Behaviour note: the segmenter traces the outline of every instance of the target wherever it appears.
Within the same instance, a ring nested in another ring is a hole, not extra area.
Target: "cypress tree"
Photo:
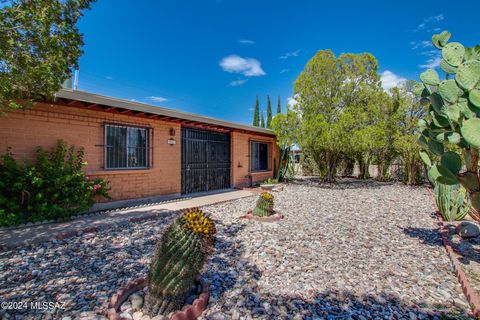
[[[264,114],[262,111],[261,116],[261,125],[259,125],[263,128],[265,128],[265,121]]]
[[[277,114],[280,114],[281,112],[281,107],[280,96],[278,96],[277,109]]]
[[[259,105],[258,94],[256,97],[256,101],[255,105],[253,121],[253,126],[259,127],[260,123],[259,114]]]
[[[271,127],[272,115],[271,101],[269,95],[266,97],[268,98],[267,111],[266,127],[269,128]]]

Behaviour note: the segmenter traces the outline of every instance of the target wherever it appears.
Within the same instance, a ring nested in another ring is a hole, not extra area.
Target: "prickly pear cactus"
[[[469,202],[466,198],[466,190],[464,187],[457,185],[447,185],[439,183],[435,183],[435,199],[439,210],[442,216],[445,221],[456,221],[463,220],[470,210],[471,206]]]
[[[465,48],[461,43],[455,42],[448,43],[451,36],[447,30],[432,37],[432,42],[442,53],[441,69],[445,74],[445,79],[441,80],[437,71],[433,69],[427,70],[420,75],[421,83],[416,84],[413,91],[419,97],[422,104],[429,106],[429,113],[427,117],[419,121],[418,127],[421,134],[418,141],[421,146],[440,160],[430,167],[429,176],[439,183],[447,185],[454,185],[459,183],[467,190],[473,209],[470,213],[474,219],[480,220],[480,181],[478,173],[478,166],[480,142],[480,45],[470,48]],[[429,167],[432,163],[427,153],[422,150],[421,157]],[[448,150],[462,150],[461,153]]]
[[[253,215],[256,216],[262,217],[269,216],[273,214],[274,214],[273,205],[273,199],[274,199],[273,195],[267,192],[263,192],[257,201],[255,209],[253,211]]]
[[[155,255],[152,261],[148,277],[148,290],[145,301],[144,312],[152,317],[158,315],[166,315],[173,311],[180,310],[184,304],[188,293],[205,262],[213,247],[216,230],[215,225],[211,219],[197,208],[185,210],[181,216],[170,225],[162,236],[157,246]]]

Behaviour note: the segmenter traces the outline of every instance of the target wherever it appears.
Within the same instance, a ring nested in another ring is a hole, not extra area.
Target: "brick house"
[[[0,154],[10,147],[16,159],[34,159],[36,147],[52,148],[61,139],[85,150],[86,173],[93,177],[101,177],[110,181],[112,200],[121,200],[176,195],[246,186],[273,177],[274,168],[278,168],[279,152],[274,133],[270,129],[259,128],[149,105],[63,88],[58,94],[55,102],[38,104],[25,110],[12,111],[0,116]]]

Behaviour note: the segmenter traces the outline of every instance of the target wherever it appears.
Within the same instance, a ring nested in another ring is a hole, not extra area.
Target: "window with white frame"
[[[105,124],[105,169],[132,169],[149,168],[149,129],[147,128],[113,124]]]

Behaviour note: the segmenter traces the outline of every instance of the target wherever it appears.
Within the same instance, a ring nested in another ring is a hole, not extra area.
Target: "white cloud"
[[[430,32],[432,31],[432,24],[434,24],[438,23],[443,20],[445,18],[443,14],[437,14],[439,15],[430,16],[426,18],[423,19],[423,22],[418,25],[416,29],[412,30],[415,32],[421,31]],[[434,30],[436,29],[438,28],[434,28]]]
[[[167,101],[169,99],[163,98],[165,97],[155,96],[150,96],[146,98],[148,99],[155,102],[161,102],[159,103]]]
[[[281,70],[280,73],[281,74],[286,73],[290,71],[290,69],[285,68]]]
[[[429,69],[435,68],[439,66],[442,60],[442,58],[441,56],[438,56],[427,59],[427,61],[423,64],[419,65],[420,68],[424,68]]]
[[[440,51],[435,49],[436,50],[431,50],[423,51],[418,54],[431,57],[434,56],[438,56],[440,55]]]
[[[287,100],[287,104],[292,107],[293,107],[298,104],[298,101],[293,97],[289,97]]]
[[[242,39],[238,40],[238,43],[246,45],[251,45],[255,44],[255,41],[247,39]]]
[[[432,42],[427,40],[422,40],[424,41],[411,41],[410,44],[412,47],[412,49],[425,48],[433,47],[433,46]]]
[[[244,58],[237,55],[231,55],[222,59],[219,64],[224,71],[232,73],[238,73],[248,77],[253,76],[260,76],[267,75],[261,67],[261,63],[257,60],[252,58]]]
[[[399,76],[388,70],[385,70],[385,71],[381,73],[381,81],[383,89],[386,91],[396,86],[397,86],[406,81],[406,79],[400,76]]]
[[[249,80],[247,79],[236,79],[238,80],[234,80],[229,83],[230,86],[240,86],[247,82]]]
[[[299,55],[300,51],[300,49],[298,49],[292,52],[288,52],[283,55],[278,58],[280,59],[288,59],[290,57],[297,57]]]
[[[113,78],[112,76],[105,76],[105,79],[110,80],[114,79]]]

